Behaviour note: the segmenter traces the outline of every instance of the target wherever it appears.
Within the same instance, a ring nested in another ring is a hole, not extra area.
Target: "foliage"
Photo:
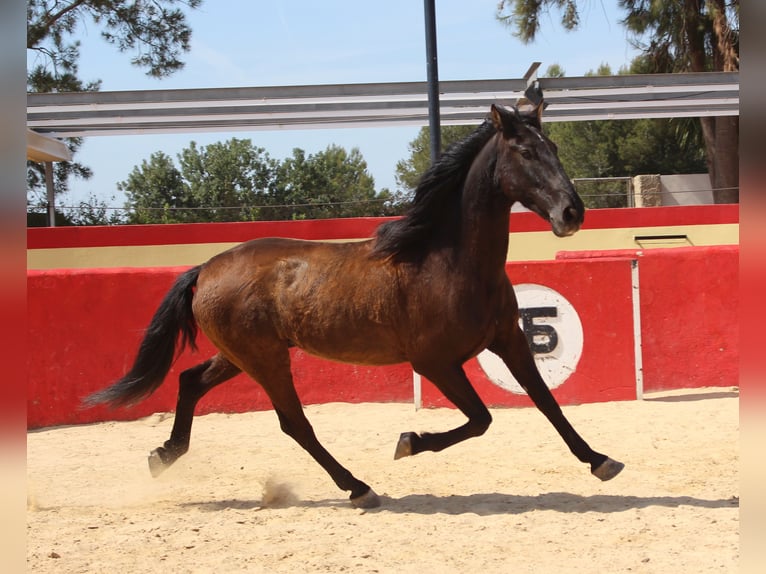
[[[387,189],[376,194],[373,179],[367,171],[367,164],[357,148],[349,152],[334,144],[312,156],[299,148],[293,149],[293,155],[281,162],[271,158],[263,148],[255,147],[250,140],[235,139],[200,147],[194,141],[178,155],[179,167],[165,153],[157,152],[132,170],[127,180],[117,185],[128,197],[126,208],[129,223],[155,223],[209,221],[277,220],[384,215],[392,213],[391,196]]]
[[[194,221],[230,221],[258,219],[257,206],[263,202],[263,198],[268,196],[276,164],[264,149],[252,145],[251,141],[233,138],[225,143],[217,142],[204,147],[198,147],[194,141],[179,154],[180,174],[185,184],[185,194],[174,199],[173,207],[192,207],[205,209],[192,214]]]
[[[197,206],[187,189],[180,172],[175,166],[171,158],[162,152],[156,152],[151,155],[148,161],[144,160],[140,167],[134,167],[126,181],[117,184],[118,189],[125,192],[127,197],[126,208],[129,223],[162,223],[188,221],[193,221],[194,211],[175,211],[174,207],[192,208]]]
[[[511,28],[513,34],[525,43],[533,41],[539,29],[540,16],[542,12],[548,12],[552,7],[561,10],[561,25],[568,30],[573,30],[577,28],[580,22],[576,0],[500,0],[497,7],[496,17],[503,23]]]
[[[654,72],[701,71],[735,70],[739,68],[739,0],[669,0],[662,2],[651,0],[618,0],[618,5],[627,12],[622,23],[633,36],[634,43],[653,61]],[[561,14],[560,24],[567,30],[576,30],[580,23],[579,5],[583,3],[576,0],[501,0],[497,5],[496,18],[511,29],[513,35],[528,43],[533,42],[540,27],[540,16],[556,8]]]
[[[47,207],[47,200],[44,164],[31,161],[27,161],[27,201],[28,207]],[[65,194],[69,190],[68,182],[70,177],[77,177],[88,180],[92,175],[92,169],[80,163],[72,161],[73,162],[53,162],[53,177],[55,194]],[[74,154],[82,142],[81,138],[71,138],[66,142],[69,148]]]
[[[608,121],[556,122],[543,124],[546,132],[558,145],[560,159],[571,177],[611,177],[658,173],[670,174],[679,173],[698,173],[705,170],[703,143],[699,132],[694,123],[684,118]],[[612,75],[611,68],[601,65],[596,75]],[[625,73],[631,70],[621,70]]]
[[[106,225],[114,225],[124,223],[124,215],[121,210],[116,210],[107,206],[107,202],[99,199],[95,195],[91,194],[87,201],[81,201],[76,208],[68,210],[68,216],[72,225],[81,226]],[[114,202],[114,197],[109,198]]]
[[[689,118],[609,121],[553,122],[544,124],[544,131],[557,144],[559,157],[569,176],[574,179],[587,178],[618,178],[646,174],[700,173],[705,171],[704,146],[698,124]],[[430,141],[428,128],[423,128],[409,145],[410,157],[397,163],[397,183],[410,192],[416,187],[420,176],[430,164]],[[623,181],[614,180],[601,182],[577,181],[577,187],[588,207],[618,207],[627,205],[626,187]],[[471,132],[475,126],[442,126],[442,146],[446,147]],[[546,71],[545,77],[564,77],[566,72],[558,65],[553,63]],[[592,75],[613,75],[610,66],[602,64]],[[632,67],[619,73],[636,73]],[[643,66],[643,59],[639,58],[634,65]]]
[[[62,87],[73,88],[83,84],[76,78],[80,43],[75,37],[79,27],[91,21],[101,30],[101,37],[121,52],[136,51],[130,63],[148,70],[147,75],[159,78],[167,76],[183,67],[180,55],[190,49],[191,32],[180,4],[194,10],[201,4],[200,0],[27,0],[27,48],[38,54],[37,62],[29,76],[37,80],[29,86],[36,91],[62,91]]]
[[[739,71],[739,0],[699,0],[692,2],[677,0],[662,3],[645,0],[619,0],[619,5],[629,13],[623,22],[634,37],[634,41],[644,52],[644,72],[680,72]],[[712,184],[716,203],[730,203],[739,201],[739,116],[699,117],[699,128],[705,143],[707,166]]]
[[[122,52],[134,52],[131,63],[146,70],[147,75],[158,78],[165,77],[182,68],[181,54],[189,50],[191,34],[182,6],[187,9],[196,9],[202,0],[27,0],[27,48],[28,52],[27,91],[36,93],[98,91],[101,80],[83,81],[79,76],[80,41],[76,38],[82,27],[91,23],[101,30],[101,37]],[[46,208],[47,201],[43,166],[31,161],[27,163],[27,204],[32,211]],[[67,183],[70,176],[88,180],[92,175],[91,169],[75,161],[56,163],[54,169],[54,189],[56,196],[65,193],[68,188]],[[82,144],[81,138],[67,138],[66,143],[74,155]],[[102,207],[91,198],[88,208],[91,215],[99,213]]]
[[[560,161],[571,178],[595,178],[630,177],[641,174],[702,173],[706,168],[704,147],[697,123],[688,118],[648,119],[611,121],[555,122],[543,124],[546,134],[558,144]],[[615,196],[626,193],[624,186],[607,183],[601,185],[594,182],[578,183],[578,189],[588,207],[617,207],[619,203]],[[597,69],[596,75],[612,75],[611,69],[605,64]],[[620,72],[629,73],[633,68]]]
[[[373,177],[368,173],[366,162],[358,149],[354,147],[350,153],[340,146],[330,145],[323,151],[308,156],[299,148],[293,149],[293,156],[283,161],[278,170],[270,218],[281,219],[306,219],[382,215],[387,214],[386,202],[390,199],[390,194],[385,190],[376,195]]]
[[[674,0],[660,3],[647,0],[619,0],[617,4],[628,13],[622,22],[633,37],[636,44],[648,58],[651,65],[649,72],[718,71],[731,71],[739,68],[739,0],[700,0],[693,2]]]
[[[642,51],[642,55],[632,64],[632,73],[653,73],[735,71],[739,69],[739,0],[670,0],[663,2],[652,0],[618,0],[618,5],[627,13],[622,23],[632,36],[632,43]],[[684,142],[683,152],[688,153],[691,148],[689,144],[700,137],[704,143],[706,166],[713,184],[715,201],[721,203],[738,202],[738,118],[727,116],[677,121],[670,129],[674,142]],[[513,34],[526,43],[533,41],[538,30],[540,15],[552,8],[563,10],[562,25],[567,30],[576,29],[580,23],[577,0],[502,0],[497,6],[496,17],[511,28]],[[659,158],[667,151],[666,147],[648,149],[651,156]]]

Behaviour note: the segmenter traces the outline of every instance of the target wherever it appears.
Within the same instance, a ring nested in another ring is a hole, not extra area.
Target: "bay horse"
[[[373,238],[359,242],[333,243],[267,237],[242,243],[181,274],[162,301],[146,331],[131,370],[112,385],[86,398],[86,404],[107,403],[114,407],[129,406],[147,397],[162,384],[176,356],[188,345],[194,348],[199,327],[218,350],[218,354],[180,374],[175,417],[169,440],[149,454],[150,472],[156,477],[188,450],[195,406],[208,391],[243,371],[263,387],[278,417],[281,430],[291,437],[323,467],[340,489],[350,492],[351,505],[361,508],[379,507],[379,496],[341,464],[321,445],[304,413],[292,379],[289,349],[294,346],[325,359],[365,365],[385,365],[409,362],[414,371],[428,378],[468,419],[465,424],[445,432],[401,434],[395,450],[395,459],[427,451],[440,451],[463,440],[484,434],[492,416],[468,380],[462,365],[486,348],[498,355],[572,451],[601,480],[613,479],[625,465],[593,450],[571,426],[540,375],[519,320],[518,303],[506,272],[510,207],[517,201],[550,222],[554,234],[563,238],[577,232],[584,219],[584,206],[557,157],[557,147],[541,131],[542,101],[536,106],[492,106],[486,120],[471,134],[448,149],[422,176],[406,215],[380,225]]]

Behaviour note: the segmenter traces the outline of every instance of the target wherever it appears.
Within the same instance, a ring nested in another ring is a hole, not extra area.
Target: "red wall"
[[[738,385],[739,363],[739,322],[738,247],[717,247],[713,248],[686,248],[674,249],[662,254],[650,251],[644,253],[640,260],[642,342],[644,361],[644,389],[651,390]]]
[[[643,389],[649,391],[706,386],[736,386],[739,382],[739,280],[739,246],[715,246],[665,249],[559,253],[558,259],[588,265],[603,257],[637,260],[640,290],[641,342],[643,365]]]

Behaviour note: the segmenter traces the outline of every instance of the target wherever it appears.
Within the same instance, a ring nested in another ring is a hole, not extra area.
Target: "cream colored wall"
[[[734,224],[582,230],[569,238],[558,238],[550,232],[515,232],[511,234],[508,253],[508,261],[541,260],[553,260],[558,251],[629,249],[686,245],[730,245],[739,243],[739,224]],[[209,243],[205,244],[185,244],[150,246],[128,246],[77,248],[31,249],[27,251],[27,265],[29,269],[179,266],[198,264],[231,247],[237,243]],[[664,235],[686,235],[689,241],[651,242],[641,245],[636,242],[636,236],[660,236]]]
[[[147,246],[126,246],[38,249],[27,250],[27,265],[29,269],[86,268],[174,266],[195,265],[205,261],[214,255],[236,245],[235,243],[214,243],[212,244],[194,244]]]
[[[511,261],[536,260],[553,260],[558,251],[572,251],[626,249],[690,246],[723,245],[734,245],[739,243],[739,224],[717,224],[713,225],[607,229],[582,230],[568,238],[558,238],[549,232],[512,233],[507,259]],[[688,241],[646,241],[639,244],[635,237],[660,237],[669,235],[675,236],[686,235]]]

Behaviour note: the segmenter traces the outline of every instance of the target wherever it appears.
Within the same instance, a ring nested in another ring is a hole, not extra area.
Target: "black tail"
[[[112,385],[85,398],[83,402],[87,406],[106,403],[114,407],[134,405],[150,395],[160,386],[171,367],[177,352],[180,353],[187,345],[196,350],[197,327],[192,311],[193,288],[196,284],[201,267],[197,266],[183,273],[176,281],[164,298],[148,326],[131,370]]]

